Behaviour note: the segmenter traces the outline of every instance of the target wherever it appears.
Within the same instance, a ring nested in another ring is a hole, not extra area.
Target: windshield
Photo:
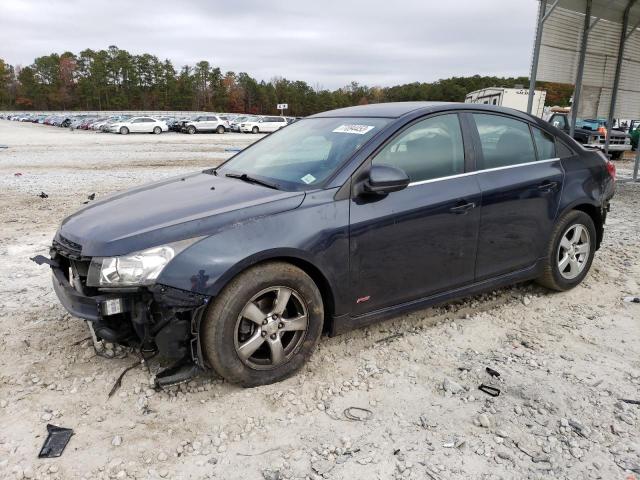
[[[312,118],[298,121],[284,128],[237,154],[218,169],[223,173],[237,173],[267,180],[283,188],[296,190],[308,187],[316,187],[321,184],[356,151],[362,147],[371,137],[391,120],[384,118]]]
[[[588,119],[576,118],[576,128],[591,130],[597,130],[601,127],[606,127],[606,120],[600,119]]]

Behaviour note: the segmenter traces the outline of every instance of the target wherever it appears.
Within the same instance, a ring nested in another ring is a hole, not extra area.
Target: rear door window
[[[486,169],[510,166],[536,161],[536,157],[532,137],[527,123],[504,116],[488,114],[473,114],[479,135],[482,149],[482,156],[480,168]]]
[[[446,177],[464,172],[464,148],[458,116],[454,114],[445,114],[420,121],[403,131],[380,151],[373,160],[372,164],[383,164],[392,166],[402,169],[409,177],[411,182],[415,182]]]

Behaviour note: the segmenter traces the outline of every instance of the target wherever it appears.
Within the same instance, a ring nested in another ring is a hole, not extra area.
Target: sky
[[[366,0],[209,0],[1,0],[0,5],[0,58],[13,65],[27,66],[38,56],[67,51],[78,53],[85,48],[102,49],[115,45],[134,54],[150,53],[162,59],[168,58],[178,67],[206,60],[225,71],[246,72],[259,80],[269,80],[276,76],[305,81],[315,88],[339,88],[353,81],[370,86],[386,86],[414,82],[427,82],[452,76],[483,75],[511,76],[528,75],[534,35],[537,6],[536,0]]]

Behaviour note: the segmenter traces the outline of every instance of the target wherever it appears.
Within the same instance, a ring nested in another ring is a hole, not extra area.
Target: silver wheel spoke
[[[589,253],[589,245],[587,244],[580,244],[575,246],[575,250],[576,254],[585,254]]]
[[[561,241],[560,243],[560,247],[565,251],[570,249],[572,244],[566,236],[564,236]]]
[[[281,331],[295,331],[306,330],[308,322],[307,315],[301,315],[291,319],[281,319],[284,325]]]
[[[240,316],[247,319],[259,325],[261,325],[266,316],[254,303],[250,303],[245,306],[245,308]]]
[[[580,225],[575,225],[573,234],[572,239],[572,243],[577,243],[580,239],[582,235],[583,229],[584,228]]]
[[[569,263],[570,262],[570,258],[569,255],[565,254],[561,261],[558,264],[558,265],[560,272],[564,272],[564,271]]]
[[[276,337],[275,341],[271,339],[267,342],[271,351],[271,357],[272,365],[276,365],[282,362],[284,358],[284,349],[280,337]]]
[[[250,339],[245,342],[241,344],[237,350],[240,357],[244,360],[246,360],[253,355],[264,342],[265,340],[261,334],[261,329],[258,328],[254,334]]]
[[[285,310],[288,303],[290,299],[292,292],[290,289],[283,287],[278,289],[277,297],[274,305],[273,312],[281,316]]]
[[[573,276],[576,276],[580,271],[580,265],[578,261],[572,258],[569,262],[569,274]]]

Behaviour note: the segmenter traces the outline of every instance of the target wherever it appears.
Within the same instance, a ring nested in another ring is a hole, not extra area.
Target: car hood
[[[225,228],[233,228],[244,222],[257,217],[274,214],[297,208],[304,198],[304,192],[290,192],[280,191],[234,179],[201,172],[160,181],[122,192],[92,203],[65,219],[56,235],[56,241],[70,241],[81,245],[83,256],[109,256],[120,255],[184,239],[210,235]]]

